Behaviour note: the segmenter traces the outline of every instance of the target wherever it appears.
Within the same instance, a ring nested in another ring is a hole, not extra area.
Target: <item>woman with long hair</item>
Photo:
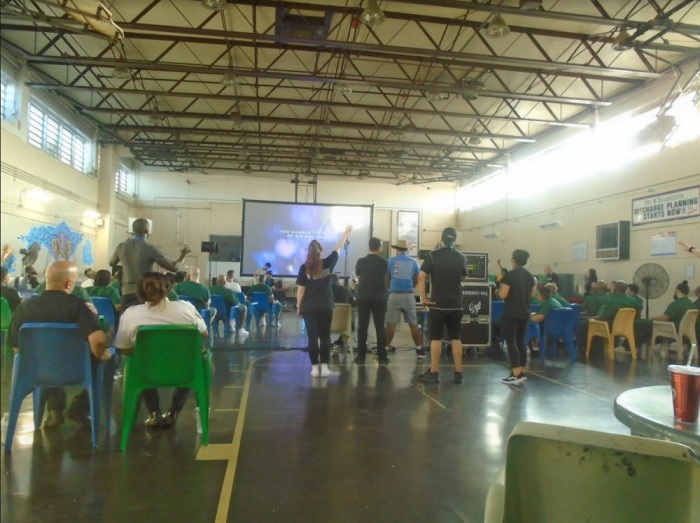
[[[332,375],[328,365],[330,359],[331,337],[330,331],[334,304],[331,287],[331,276],[339,257],[340,250],[346,241],[352,229],[352,225],[348,225],[332,252],[327,257],[323,258],[323,246],[316,240],[312,240],[309,244],[305,263],[301,265],[296,282],[298,286],[297,297],[297,314],[304,319],[308,338],[308,350],[312,367],[311,376],[316,377],[326,377]]]
[[[585,277],[584,296],[589,296],[592,294],[592,290],[593,284],[598,281],[596,269],[590,268],[586,273]]]
[[[170,301],[167,297],[171,287],[171,283],[165,275],[155,272],[148,272],[137,282],[137,296],[144,303],[130,307],[121,316],[119,327],[114,342],[116,348],[129,352],[135,347],[136,335],[139,327],[146,325],[164,325],[169,324],[182,325],[189,324],[197,326],[203,337],[207,337],[207,327],[202,317],[191,303],[183,301]],[[177,417],[184,406],[190,389],[186,388],[176,388],[173,393],[171,407],[165,416],[160,412],[158,389],[144,389],[143,397],[150,414],[145,423],[146,427],[157,428],[168,428],[175,424]]]

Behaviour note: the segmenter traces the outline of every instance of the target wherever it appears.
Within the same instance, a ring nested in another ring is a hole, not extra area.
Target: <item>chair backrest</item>
[[[247,301],[244,293],[242,292],[236,292],[233,294],[235,294],[238,300],[239,304],[243,304],[245,305]]]
[[[503,312],[504,307],[505,303],[504,301],[493,301],[491,304],[491,322],[494,323],[500,318]]]
[[[684,336],[692,340],[695,338],[695,332],[696,322],[700,314],[700,309],[689,309],[685,314],[680,323],[679,328],[679,336],[682,337]],[[697,340],[694,342],[697,343]]]
[[[178,295],[178,300],[180,301],[184,301],[188,302],[192,304],[196,307],[196,305],[195,301],[193,297],[188,295]]]
[[[9,328],[12,315],[9,303],[4,297],[0,297],[0,327],[3,331]]]
[[[573,333],[576,327],[575,323],[576,315],[573,309],[568,307],[559,307],[561,308],[551,310],[547,316],[544,328],[544,335],[565,336]]]
[[[261,311],[268,312],[270,311],[271,304],[269,300],[269,296],[263,292],[251,292],[251,302],[257,302],[259,307]]]
[[[228,319],[228,313],[225,300],[223,296],[215,294],[211,294],[210,298],[212,306],[216,309],[217,313],[216,317],[226,320]]]
[[[349,304],[338,303],[334,305],[331,327],[331,333],[344,333],[350,335],[352,331],[352,306]]]
[[[113,326],[115,325],[115,316],[114,309],[112,303],[110,299],[106,297],[91,297],[91,300],[98,312],[98,315],[103,316],[108,323]]]
[[[153,387],[184,385],[194,381],[195,373],[202,370],[202,336],[195,325],[152,325],[140,327],[137,332],[131,368],[140,381]]]
[[[635,318],[637,313],[637,310],[633,308],[620,308],[616,314],[614,319],[612,328],[612,332],[622,332],[626,330],[633,329],[634,323]]]
[[[666,441],[535,423],[522,422],[515,427],[508,441],[506,461],[504,511],[502,521],[516,522],[533,521],[545,523],[567,521],[616,521],[621,522],[700,521],[700,504],[696,490],[700,484],[700,467],[696,459],[685,445]]]
[[[85,382],[86,372],[90,370],[90,349],[86,340],[80,336],[77,324],[57,323],[25,323],[19,330],[19,371],[28,376],[32,381],[47,386],[60,386]]]

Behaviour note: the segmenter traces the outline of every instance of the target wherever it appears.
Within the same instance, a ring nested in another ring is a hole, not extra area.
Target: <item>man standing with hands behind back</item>
[[[132,225],[133,237],[121,243],[117,247],[109,262],[112,267],[123,265],[121,293],[122,297],[122,312],[132,306],[140,303],[136,291],[138,282],[145,273],[152,270],[153,263],[157,263],[162,268],[171,272],[178,272],[178,266],[191,251],[190,245],[184,245],[180,252],[180,257],[173,262],[167,259],[160,249],[147,241],[149,230],[149,222],[143,218],[137,218]]]
[[[454,383],[462,383],[462,364],[461,323],[463,311],[461,283],[468,275],[467,263],[464,255],[454,249],[457,234],[455,228],[447,227],[442,232],[441,247],[429,253],[423,262],[418,278],[418,288],[422,303],[429,307],[428,324],[429,324],[431,367],[418,378],[425,383],[439,383],[438,369],[441,352],[441,343],[443,332],[446,328],[451,344],[455,368]],[[428,275],[431,275],[432,291],[431,299],[427,298],[425,283]]]

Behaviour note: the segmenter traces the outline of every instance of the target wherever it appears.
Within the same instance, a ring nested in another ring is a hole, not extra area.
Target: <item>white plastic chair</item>
[[[485,523],[545,523],[578,522],[655,523],[667,521],[692,523],[700,520],[700,462],[691,449],[679,443],[522,421],[515,427],[508,441],[506,462],[489,490],[485,510]]]
[[[663,353],[669,350],[675,350],[679,361],[682,361],[684,351],[683,340],[684,337],[689,339],[691,344],[697,344],[695,325],[700,313],[700,309],[691,309],[686,312],[681,321],[677,330],[673,322],[654,320],[653,323],[652,336],[650,342],[650,348],[654,344],[657,337],[662,337],[663,341]],[[669,347],[668,339],[675,341],[675,346]]]
[[[334,306],[332,319],[331,330],[331,334],[341,334],[346,336],[349,350],[352,354],[352,307],[350,304],[340,303],[336,303]]]

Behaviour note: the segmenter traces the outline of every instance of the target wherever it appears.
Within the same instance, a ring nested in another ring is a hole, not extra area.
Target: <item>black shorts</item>
[[[460,339],[461,335],[461,322],[463,315],[462,309],[454,310],[447,310],[430,308],[428,318],[430,340],[441,340],[446,327],[449,340],[453,340]]]

